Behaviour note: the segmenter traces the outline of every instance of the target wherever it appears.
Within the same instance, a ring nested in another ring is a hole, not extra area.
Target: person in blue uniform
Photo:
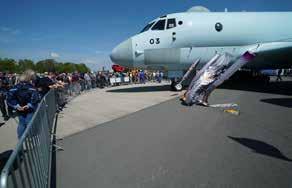
[[[36,89],[33,87],[32,82],[35,78],[34,72],[32,71],[25,71],[20,77],[20,82],[11,89],[9,91],[7,97],[7,102],[9,106],[16,110],[19,118],[19,122],[17,130],[17,134],[19,140],[27,128],[27,127],[31,120],[40,100],[40,96]]]

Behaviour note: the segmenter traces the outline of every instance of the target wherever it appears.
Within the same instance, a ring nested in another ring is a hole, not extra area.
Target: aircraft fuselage
[[[255,53],[259,53],[255,60],[247,64],[246,68],[257,69],[282,68],[292,67],[292,12],[230,12],[226,13],[202,12],[186,12],[184,13],[177,13],[158,18],[149,23],[149,28],[125,41],[115,48],[111,55],[111,59],[116,63],[123,66],[145,68],[173,70],[185,70],[196,60],[200,58],[202,65],[211,59],[217,53],[222,53],[227,52],[235,56],[238,56],[249,50],[253,50]]]

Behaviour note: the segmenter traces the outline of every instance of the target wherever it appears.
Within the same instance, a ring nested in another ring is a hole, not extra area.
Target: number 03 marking
[[[157,39],[150,39],[149,43],[150,41],[150,44],[154,45],[152,44],[160,44],[160,38],[155,38]]]

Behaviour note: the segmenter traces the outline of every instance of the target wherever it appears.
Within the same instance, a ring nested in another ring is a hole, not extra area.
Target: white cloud
[[[16,29],[8,27],[2,26],[1,28],[0,26],[0,31],[4,33],[12,34],[13,35],[17,35],[21,33],[22,32],[18,29]]]
[[[59,58],[61,56],[59,54],[55,52],[51,52],[50,55],[52,58]]]

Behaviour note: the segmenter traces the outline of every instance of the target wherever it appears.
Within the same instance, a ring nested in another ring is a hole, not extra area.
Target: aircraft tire
[[[183,90],[183,86],[182,85],[177,83],[176,81],[172,81],[171,84],[171,90],[174,91],[182,91]]]
[[[182,91],[183,89],[183,88],[182,84],[176,84],[175,87],[176,91]]]

